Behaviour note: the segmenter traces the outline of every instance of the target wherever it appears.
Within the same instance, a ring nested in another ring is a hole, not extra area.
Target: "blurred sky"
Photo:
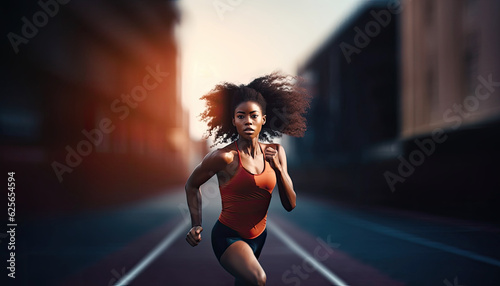
[[[178,2],[181,14],[181,23],[178,31],[182,73],[182,84],[181,91],[183,104],[190,114],[190,136],[196,140],[200,140],[206,128],[205,124],[200,122],[198,116],[203,110],[205,103],[198,99],[210,90],[219,82],[226,81],[244,85],[257,77],[278,70],[291,74],[296,74],[298,66],[307,59],[360,4],[369,0],[319,0],[309,1],[287,0],[182,0]]]

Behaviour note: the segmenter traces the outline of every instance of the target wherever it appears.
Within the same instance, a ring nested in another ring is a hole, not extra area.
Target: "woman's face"
[[[258,138],[260,132],[262,128],[266,121],[266,116],[262,114],[262,109],[258,103],[251,101],[247,101],[241,103],[237,105],[234,112],[234,116],[232,120],[233,124],[236,128],[239,135],[244,138],[249,139]]]

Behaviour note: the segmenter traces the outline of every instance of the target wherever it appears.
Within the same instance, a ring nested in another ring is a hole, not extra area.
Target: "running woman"
[[[296,196],[291,179],[288,173],[285,150],[281,145],[272,143],[272,139],[285,134],[296,137],[304,136],[306,128],[306,120],[304,116],[309,105],[309,97],[299,85],[298,78],[275,72],[269,75],[258,78],[247,85],[237,85],[226,82],[218,85],[201,99],[206,101],[206,109],[201,115],[201,119],[208,124],[207,136],[215,135],[215,143],[230,143],[225,146],[209,153],[194,170],[188,179],[185,188],[192,226],[186,237],[187,242],[193,247],[201,242],[202,222],[202,215],[200,186],[213,176],[217,174],[222,203],[222,211],[212,230],[211,237],[213,250],[221,266],[235,278],[235,285],[266,285],[266,275],[258,260],[267,236],[266,222],[272,191],[277,184],[282,205],[288,212],[296,207]]]

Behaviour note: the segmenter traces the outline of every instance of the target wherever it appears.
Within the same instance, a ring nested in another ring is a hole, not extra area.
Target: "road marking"
[[[416,236],[391,228],[367,221],[360,219],[354,218],[350,218],[345,220],[347,223],[389,236],[424,246],[437,249],[443,251],[468,258],[474,260],[496,266],[496,267],[500,267],[500,261],[492,258],[488,257],[466,250],[447,245],[442,243],[429,240]]]
[[[312,264],[324,277],[335,285],[340,286],[347,286],[348,284],[341,279],[320,262],[313,257],[305,250],[293,240],[282,230],[274,223],[268,219],[267,223],[270,226],[269,231],[273,232],[293,251],[305,260]]]
[[[136,265],[123,277],[113,286],[127,286],[134,279],[150,264],[164,251],[172,244],[177,237],[181,235],[183,231],[186,231],[188,224],[186,224],[186,220],[182,220],[182,222],[168,235],[151,251]]]

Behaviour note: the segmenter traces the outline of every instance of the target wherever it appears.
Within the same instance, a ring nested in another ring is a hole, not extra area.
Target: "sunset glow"
[[[178,3],[182,14],[179,32],[182,86],[181,91],[183,105],[189,111],[190,129],[190,136],[196,140],[200,139],[205,129],[205,125],[199,121],[198,115],[203,111],[204,103],[198,99],[222,80],[239,84],[246,84],[256,77],[277,70],[292,74],[296,73],[297,67],[311,55],[343,21],[350,11],[358,7],[363,0],[349,1],[333,1],[325,0],[312,2],[300,1],[230,1],[225,5],[226,1],[183,0]]]

